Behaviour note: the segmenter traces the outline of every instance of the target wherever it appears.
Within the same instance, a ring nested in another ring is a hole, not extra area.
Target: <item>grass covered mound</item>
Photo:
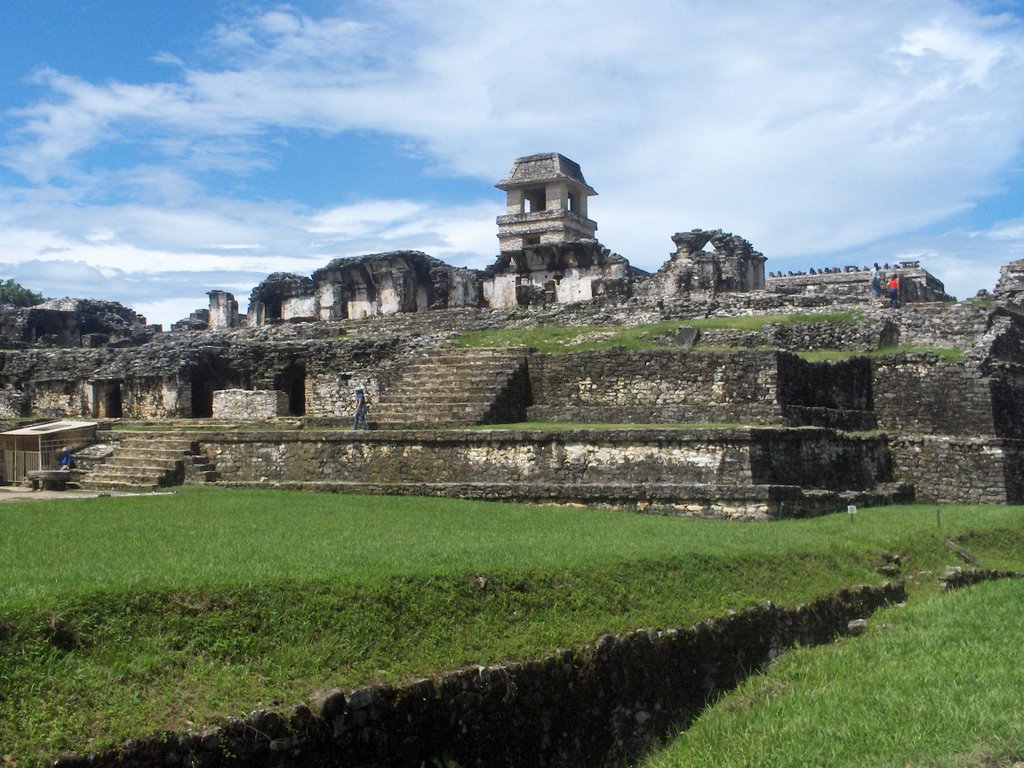
[[[988,583],[942,596],[932,595],[876,614],[866,637],[844,639],[835,645],[785,653],[763,676],[752,678],[707,711],[665,751],[644,762],[645,768],[732,767],[763,765],[784,768],[814,765],[841,767],[937,766],[985,768],[1018,765],[1024,758],[1024,721],[1019,710],[1024,687],[1024,668],[1018,663],[1021,651],[1020,618],[1024,613],[1024,580]]]
[[[87,751],[157,731],[196,728],[255,709],[304,702],[318,689],[401,680],[450,668],[541,656],[559,647],[582,645],[607,632],[684,625],[768,598],[783,605],[804,602],[857,582],[878,582],[879,549],[905,553],[909,576],[932,589],[934,576],[953,557],[941,541],[953,536],[990,567],[1021,569],[1024,535],[1019,508],[943,509],[940,529],[934,508],[909,507],[863,510],[852,523],[845,514],[811,520],[747,525],[586,509],[411,498],[364,497],[197,488],[165,495],[0,505],[0,746],[22,766],[42,764],[63,750]]]

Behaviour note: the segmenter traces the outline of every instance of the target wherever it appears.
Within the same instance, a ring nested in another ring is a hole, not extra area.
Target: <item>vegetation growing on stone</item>
[[[677,346],[673,341],[674,335],[682,328],[760,331],[770,325],[786,325],[828,323],[847,325],[857,322],[858,314],[851,310],[837,313],[807,313],[704,318],[668,321],[630,326],[614,325],[540,326],[528,328],[512,328],[463,332],[457,337],[457,344],[462,347],[518,347],[533,348],[541,352],[581,351],[619,347],[630,349],[651,349]]]

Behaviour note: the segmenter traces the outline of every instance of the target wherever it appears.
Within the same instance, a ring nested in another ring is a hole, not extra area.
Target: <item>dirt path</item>
[[[27,487],[17,486],[0,486],[0,503],[11,502],[18,502],[42,500],[65,500],[83,498],[93,498],[103,496],[129,496],[152,495],[165,495],[172,492],[166,491],[145,493],[98,491],[84,491],[72,490],[62,491],[42,490],[34,491]]]

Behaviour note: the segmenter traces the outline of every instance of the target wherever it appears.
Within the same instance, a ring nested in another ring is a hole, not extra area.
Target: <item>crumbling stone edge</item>
[[[946,570],[942,577],[944,591],[950,591],[978,584],[986,581],[1010,578],[1015,579],[1024,577],[1024,572],[1017,572],[1009,570],[966,568],[950,566]]]
[[[244,719],[232,718],[219,728],[199,733],[163,733],[91,755],[64,755],[55,761],[56,768],[92,768],[148,766],[212,768],[223,766],[388,766],[392,768],[448,764],[462,766],[622,766],[644,754],[665,737],[688,725],[706,706],[793,645],[825,644],[848,632],[850,622],[906,598],[903,582],[849,589],[796,608],[781,608],[769,602],[686,628],[637,631],[628,635],[600,637],[594,645],[559,651],[543,659],[453,671],[398,687],[380,686],[323,694],[316,712],[301,704],[286,714],[257,710]]]

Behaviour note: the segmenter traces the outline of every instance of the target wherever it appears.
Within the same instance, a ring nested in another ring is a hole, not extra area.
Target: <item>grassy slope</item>
[[[936,595],[878,613],[867,636],[846,639],[833,646],[805,649],[785,655],[763,676],[751,679],[704,714],[666,750],[644,762],[645,768],[734,767],[765,765],[781,768],[816,766],[871,768],[878,766],[1009,766],[1024,758],[1024,720],[1020,715],[1021,693],[1024,689],[1024,668],[1018,663],[1021,651],[1020,618],[1024,610],[1024,580],[985,584],[945,596]]]
[[[457,344],[463,347],[529,347],[544,353],[560,353],[621,347],[627,349],[678,349],[671,338],[683,327],[702,329],[727,329],[759,332],[768,324],[785,325],[828,322],[838,324],[851,324],[859,319],[855,312],[819,314],[808,313],[708,318],[670,321],[632,326],[543,326],[521,329],[506,329],[465,332],[458,337]],[[810,361],[841,361],[857,356],[880,357],[897,353],[933,353],[946,363],[957,363],[963,360],[963,349],[901,345],[897,347],[874,350],[821,350],[796,352],[801,357]],[[715,348],[699,345],[692,348],[693,352],[732,352],[737,348]]]
[[[941,539],[953,535],[982,557],[984,566],[1021,568],[1024,528],[1020,509],[944,510],[939,530],[933,508],[864,509],[852,524],[844,514],[810,521],[744,525],[571,508],[547,508],[444,500],[190,489],[173,495],[18,504],[0,506],[0,754],[15,754],[27,765],[64,749],[93,747],[164,728],[185,729],[260,706],[300,702],[317,688],[399,679],[451,667],[542,655],[558,647],[587,643],[603,632],[685,624],[760,600],[797,603],[853,582],[876,580],[877,548],[907,551],[912,572],[939,569],[952,558]]]

